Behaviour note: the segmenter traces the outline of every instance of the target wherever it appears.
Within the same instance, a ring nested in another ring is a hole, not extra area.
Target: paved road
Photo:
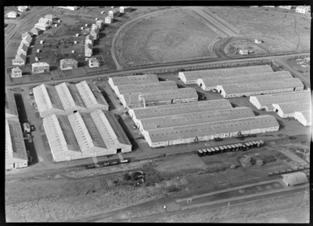
[[[130,74],[151,73],[160,73],[172,70],[179,70],[183,69],[207,67],[220,65],[220,67],[223,67],[223,64],[240,63],[245,63],[262,60],[276,60],[282,58],[288,57],[307,56],[310,54],[305,52],[303,53],[297,53],[281,55],[277,55],[262,57],[257,57],[237,59],[226,60],[211,62],[207,62],[209,59],[197,60],[183,61],[171,63],[152,65],[140,66],[143,68],[137,67],[133,69],[128,69],[120,71],[116,71],[106,72],[107,71],[99,72],[94,72],[86,73],[86,76],[79,77],[73,78],[69,78],[56,80],[43,82],[30,82],[28,83],[11,85],[7,84],[6,86],[12,88],[19,88],[38,85],[43,83],[48,84],[53,84],[57,82],[65,82],[85,80],[98,78],[102,78],[114,76],[125,76]]]

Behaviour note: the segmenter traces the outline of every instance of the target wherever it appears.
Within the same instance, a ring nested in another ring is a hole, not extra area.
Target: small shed
[[[100,64],[97,58],[93,57],[89,59],[88,62],[89,67],[92,68],[99,67],[100,65]]]
[[[306,183],[308,183],[308,179],[305,173],[303,172],[294,172],[292,173],[284,174],[282,175],[283,179],[283,181],[286,185],[287,186],[294,186]]]
[[[13,67],[11,70],[11,77],[14,78],[18,78],[22,77],[22,70],[18,67]]]
[[[11,19],[17,18],[18,14],[16,11],[11,11],[9,12],[5,15],[9,18],[13,18]]]

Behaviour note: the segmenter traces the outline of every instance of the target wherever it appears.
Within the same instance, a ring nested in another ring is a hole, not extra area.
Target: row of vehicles
[[[227,145],[223,145],[215,147],[199,149],[197,152],[197,153],[200,157],[208,155],[212,155],[214,154],[226,152],[241,151],[245,151],[252,148],[259,147],[263,145],[264,145],[264,141],[260,140],[256,141],[252,141],[241,143],[231,144]]]

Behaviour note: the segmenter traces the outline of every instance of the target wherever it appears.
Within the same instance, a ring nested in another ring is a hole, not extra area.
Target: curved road
[[[151,16],[160,12],[160,11],[167,10],[172,10],[170,9],[162,9],[160,10],[154,11],[137,17],[127,22],[120,27],[116,32],[113,37],[112,41],[111,50],[111,54],[114,62],[116,66],[117,70],[121,70],[123,68],[118,61],[115,52],[116,46],[116,41],[120,34],[123,29],[128,26],[132,23],[133,23],[141,19]]]

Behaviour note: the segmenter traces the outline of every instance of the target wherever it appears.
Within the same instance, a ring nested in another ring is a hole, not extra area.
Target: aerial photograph
[[[6,223],[39,222],[95,222],[252,223],[310,223],[310,147],[313,136],[311,132],[312,121],[310,75],[311,5],[284,5],[210,5],[106,6],[87,5],[73,6],[4,5],[4,75],[5,97],[4,210],[4,219]]]

